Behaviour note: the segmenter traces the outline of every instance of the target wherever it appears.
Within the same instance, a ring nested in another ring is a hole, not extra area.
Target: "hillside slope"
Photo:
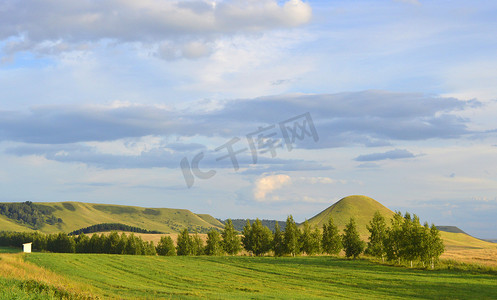
[[[64,222],[52,225],[45,224],[38,230],[45,233],[70,232],[82,228],[97,224],[106,223],[120,223],[149,230],[155,230],[167,233],[176,233],[187,227],[192,232],[206,232],[213,228],[221,229],[224,226],[214,218],[208,215],[197,215],[188,210],[184,209],[154,208],[145,208],[134,206],[82,203],[80,202],[56,202],[52,203],[36,203],[54,208],[53,214],[56,218],[60,218]],[[30,231],[30,229],[26,226],[19,224],[14,221],[1,216],[0,221],[0,230]]]
[[[310,219],[309,222],[312,226],[318,226],[318,228],[322,228],[323,223],[327,222],[331,216],[341,233],[351,216],[355,218],[359,233],[362,239],[367,241],[369,236],[366,226],[373,217],[374,213],[378,210],[385,218],[388,227],[390,224],[390,220],[395,213],[370,197],[354,195],[342,199]],[[445,258],[453,258],[461,260],[461,257],[470,262],[481,262],[486,260],[485,256],[491,255],[495,255],[497,249],[497,245],[492,243],[475,238],[467,234],[459,228],[452,226],[441,226],[441,236],[444,241],[446,249]]]
[[[389,220],[394,214],[394,212],[387,208],[377,201],[367,196],[355,195],[343,198],[334,204],[308,220],[311,226],[317,226],[318,228],[322,228],[323,224],[329,221],[330,217],[334,219],[335,226],[336,224],[341,232],[345,228],[345,224],[353,217],[357,224],[358,230],[361,236],[367,236],[368,232],[366,226],[373,217],[375,212],[378,211],[383,215],[389,224]]]
[[[33,231],[33,230],[29,228],[22,225],[18,224],[14,222],[8,218],[4,216],[0,215],[0,231],[11,231],[22,232]]]

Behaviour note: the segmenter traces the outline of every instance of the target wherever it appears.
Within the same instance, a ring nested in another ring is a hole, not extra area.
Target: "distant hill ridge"
[[[441,231],[449,232],[454,233],[459,233],[468,234],[459,228],[455,226],[437,226],[439,225],[435,226]]]
[[[0,213],[0,230],[11,231],[29,231],[38,230],[45,233],[70,232],[97,224],[108,223],[118,223],[151,231],[158,231],[166,233],[176,233],[186,228],[192,232],[205,233],[212,229],[222,229],[224,225],[211,216],[203,214],[199,215],[185,209],[155,208],[147,208],[132,206],[75,202],[55,202],[51,203],[14,203],[0,203],[4,207],[14,207],[28,215],[21,218],[11,211],[4,210],[8,213]],[[31,211],[36,212],[32,215],[36,217],[41,214],[39,208],[43,209],[44,222],[33,222],[29,215]],[[37,209],[31,209],[26,206],[34,207]]]
[[[70,232],[104,223],[117,223],[141,229],[145,232],[152,232],[177,233],[186,228],[191,232],[205,233],[212,229],[222,230],[224,223],[207,214],[197,214],[185,209],[155,208],[146,208],[134,206],[72,202],[38,203],[25,202],[23,203],[0,203],[0,230],[9,231],[30,231],[37,230],[47,233]],[[369,235],[366,226],[378,210],[388,221],[395,213],[370,197],[359,195],[354,195],[343,198],[308,220],[310,224],[319,228],[332,217],[341,232],[350,218],[354,217],[357,223],[358,231],[364,240]],[[469,237],[465,232],[454,226],[437,226],[440,230],[446,232],[449,236],[461,235],[460,239],[465,240],[462,235]],[[263,224],[272,230],[277,221],[284,231],[285,221],[262,220]],[[236,230],[241,231],[246,223],[246,219],[233,219]]]

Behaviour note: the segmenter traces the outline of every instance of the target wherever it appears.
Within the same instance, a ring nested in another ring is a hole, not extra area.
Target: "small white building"
[[[31,242],[29,243],[24,243],[23,246],[23,252],[27,253],[31,253],[32,244]]]

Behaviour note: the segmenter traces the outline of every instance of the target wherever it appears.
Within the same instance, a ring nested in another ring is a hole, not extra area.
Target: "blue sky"
[[[302,222],[346,195],[365,194],[393,209],[416,213],[424,220],[440,225],[456,225],[476,237],[497,238],[497,53],[497,4],[490,1],[276,1],[270,0],[220,1],[107,0],[61,1],[8,0],[0,3],[0,176],[0,201],[76,201],[160,207],[184,208],[222,218],[258,218],[285,219],[289,213]],[[308,112],[317,136],[305,135],[288,149],[279,124]],[[239,169],[234,168],[224,146],[232,141]],[[198,154],[198,173],[179,166],[185,160],[191,168]],[[247,137],[263,135],[255,140],[256,162]],[[184,173],[194,178],[188,189]]]

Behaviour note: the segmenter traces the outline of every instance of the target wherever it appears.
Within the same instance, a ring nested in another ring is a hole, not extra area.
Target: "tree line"
[[[374,257],[399,263],[408,262],[412,267],[414,263],[429,264],[432,268],[445,249],[438,229],[432,223],[431,228],[426,222],[423,227],[416,215],[396,213],[390,221],[390,227],[378,211],[367,226],[369,236],[367,244],[361,240],[354,217],[350,219],[341,234],[331,218],[320,229],[316,227],[312,228],[308,221],[304,222],[301,230],[290,215],[287,219],[284,232],[276,222],[273,232],[258,219],[253,222],[247,221],[240,235],[230,219],[226,221],[224,229],[220,232],[214,229],[208,232],[205,244],[198,233],[191,235],[186,228],[177,237],[176,246],[171,236],[163,236],[155,247],[153,242],[147,242],[133,235],[119,234],[113,230],[109,235],[95,234],[89,237],[83,233],[76,237],[61,233],[48,235],[37,233],[26,233],[0,232],[0,246],[12,246],[19,247],[26,242],[33,242],[33,249],[39,251],[79,253],[95,253],[153,255],[237,255],[243,249],[252,255],[261,256],[271,253],[275,256],[294,256],[303,254],[310,255],[322,254],[337,255],[343,250],[347,258],[356,258],[363,253]]]
[[[148,230],[141,228],[127,225],[119,223],[103,223],[99,224],[93,225],[87,227],[76,230],[69,233],[69,235],[79,235],[83,233],[87,234],[97,232],[118,231],[122,231],[139,233],[156,234],[162,234],[163,232],[152,230]]]
[[[78,236],[69,236],[65,233],[51,234],[44,234],[37,232],[0,232],[0,246],[22,247],[22,244],[32,242],[32,249],[35,251],[45,251],[57,253],[95,253],[118,254],[141,255],[156,255],[156,250],[153,242],[147,242],[136,236],[132,232],[129,236],[123,232],[120,236],[115,230],[108,235],[102,234],[94,234],[90,237],[83,233]]]
[[[263,225],[267,227],[271,230],[274,231],[277,222],[280,227],[280,229],[284,230],[285,228],[285,221],[269,220],[263,219],[261,220],[260,220],[262,224]],[[247,219],[229,219],[232,221],[233,225],[236,230],[241,232],[243,229],[247,221]],[[222,223],[224,224],[228,221],[226,220],[217,219]],[[257,220],[253,219],[249,219],[250,222],[254,222]]]
[[[308,221],[304,222],[301,230],[290,215],[287,219],[284,232],[276,222],[273,232],[258,219],[251,223],[248,219],[239,237],[230,219],[226,221],[225,227],[221,234],[214,230],[209,231],[205,245],[198,235],[190,236],[186,228],[179,236],[176,247],[170,237],[163,237],[159,243],[162,251],[157,250],[159,255],[236,255],[243,249],[249,253],[258,256],[262,256],[271,253],[275,256],[281,256],[285,255],[294,256],[302,254],[310,255],[321,254],[337,255],[343,250],[347,258],[356,258],[362,253],[379,258],[397,262],[409,262],[412,268],[414,262],[424,265],[429,264],[433,268],[435,263],[444,251],[444,246],[438,229],[432,223],[431,227],[426,223],[422,226],[417,216],[406,212],[404,216],[399,212],[394,215],[388,227],[386,219],[377,211],[367,226],[369,236],[367,244],[362,240],[358,232],[355,220],[351,218],[341,234],[331,218],[321,229],[316,227],[312,228]]]

